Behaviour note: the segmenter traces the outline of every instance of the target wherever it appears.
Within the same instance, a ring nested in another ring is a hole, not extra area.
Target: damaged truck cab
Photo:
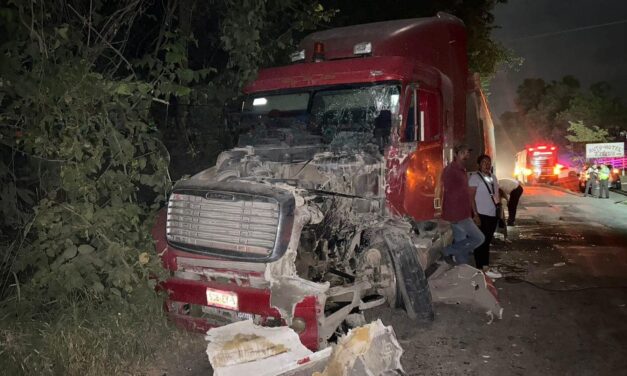
[[[161,284],[167,292],[166,311],[175,321],[191,329],[203,330],[247,319],[266,326],[290,325],[309,349],[325,347],[328,341],[351,326],[360,324],[362,310],[385,304],[405,309],[412,319],[430,319],[433,314],[427,277],[442,248],[453,240],[449,224],[438,220],[440,208],[439,180],[443,167],[451,159],[453,145],[462,141],[492,155],[494,139],[488,110],[474,77],[468,71],[465,27],[459,19],[441,12],[437,17],[383,22],[333,29],[312,34],[301,42],[302,50],[292,55],[292,65],[260,70],[257,79],[246,88],[237,123],[231,126],[238,136],[238,146],[221,154],[214,166],[176,185],[153,230],[157,249],[171,277]]]

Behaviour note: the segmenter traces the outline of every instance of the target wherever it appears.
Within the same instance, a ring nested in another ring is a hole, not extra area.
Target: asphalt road
[[[408,375],[612,375],[627,374],[627,206],[623,202],[627,197],[615,194],[609,199],[584,198],[566,191],[545,187],[527,187],[521,200],[516,228],[509,228],[509,240],[495,239],[490,260],[504,272],[505,278],[496,281],[501,303],[505,310],[503,319],[489,323],[483,312],[464,306],[435,305],[436,317],[434,323],[417,327],[408,322],[403,313],[380,310],[369,313],[368,318],[381,317],[384,323],[393,325],[405,352],[402,361]]]

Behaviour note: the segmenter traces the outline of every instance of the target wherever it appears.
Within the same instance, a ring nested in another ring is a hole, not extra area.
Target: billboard
[[[586,159],[603,158],[624,157],[624,142],[616,142],[614,143],[600,143],[586,144]]]

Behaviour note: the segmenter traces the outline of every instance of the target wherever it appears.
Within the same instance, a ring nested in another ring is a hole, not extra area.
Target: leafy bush
[[[151,223],[157,209],[162,206],[171,184],[168,168],[169,154],[162,142],[183,137],[192,151],[191,157],[215,158],[221,147],[220,132],[206,133],[206,129],[221,129],[224,101],[236,95],[245,82],[253,78],[259,65],[269,62],[293,46],[293,33],[312,27],[329,15],[316,2],[236,0],[222,2],[118,0],[100,1],[61,0],[57,2],[14,0],[0,4],[0,308],[4,315],[0,324],[0,368],[10,374],[97,374],[142,373],[142,365],[163,347],[175,348],[179,337],[168,329],[154,285],[162,273],[150,234]],[[186,155],[177,162],[192,165]]]
[[[239,0],[208,4],[187,0],[158,4],[143,0],[96,2],[66,0],[56,3],[15,0],[0,8],[2,35],[11,36],[0,43],[0,102],[2,106],[0,138],[0,181],[6,184],[0,212],[7,214],[2,220],[0,242],[3,252],[1,296],[30,299],[41,304],[77,296],[128,297],[139,287],[152,287],[151,275],[159,271],[148,228],[154,211],[162,204],[169,188],[168,153],[160,141],[175,118],[175,134],[184,134],[191,147],[212,145],[204,156],[215,157],[220,150],[219,133],[193,135],[192,127],[220,129],[223,103],[254,77],[258,65],[270,62],[293,46],[293,34],[311,28],[331,15],[315,2],[303,3],[292,0],[253,1]],[[207,27],[214,32],[198,41],[193,32],[202,33]],[[191,109],[195,106],[203,107],[201,121]],[[291,18],[284,16],[289,9]]]
[[[43,303],[79,294],[116,295],[130,294],[137,286],[150,284],[149,276],[157,262],[151,252],[152,244],[147,226],[151,211],[163,201],[169,185],[167,154],[161,144],[149,112],[153,87],[143,81],[115,78],[116,72],[98,72],[95,51],[86,47],[81,33],[69,28],[51,15],[49,20],[29,19],[30,30],[10,20],[24,20],[26,9],[18,3],[18,7],[2,9],[6,28],[13,32],[13,40],[2,45],[4,51],[2,79],[4,112],[1,117],[4,124],[10,124],[2,132],[4,160],[20,158],[27,179],[36,179],[36,184],[19,187],[20,176],[12,175],[14,191],[25,190],[29,193],[22,196],[35,199],[32,211],[21,210],[22,217],[29,219],[22,231],[12,232],[19,238],[12,243],[10,271],[17,279],[16,285],[23,283],[22,295]],[[3,211],[23,207],[7,200],[12,205],[3,205]],[[20,222],[2,224],[13,224],[18,231]]]

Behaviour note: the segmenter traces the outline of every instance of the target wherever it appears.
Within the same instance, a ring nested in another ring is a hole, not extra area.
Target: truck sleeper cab
[[[257,79],[246,87],[239,120],[232,128],[238,137],[238,146],[221,154],[213,167],[175,185],[167,210],[161,213],[153,230],[157,249],[171,277],[160,285],[168,294],[165,308],[173,319],[191,329],[203,330],[247,318],[263,325],[290,325],[309,349],[321,348],[345,327],[361,320],[360,311],[383,304],[404,308],[412,319],[433,318],[427,275],[443,247],[451,242],[450,226],[438,220],[440,207],[439,178],[442,168],[451,157],[453,145],[463,140],[478,150],[493,153],[492,125],[484,99],[467,68],[465,30],[460,20],[441,13],[433,18],[392,21],[329,30],[312,34],[303,41],[292,65],[260,70]]]

